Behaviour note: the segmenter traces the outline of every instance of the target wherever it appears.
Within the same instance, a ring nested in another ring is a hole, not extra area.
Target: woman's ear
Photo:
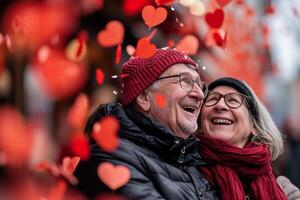
[[[137,98],[136,101],[139,106],[144,112],[148,112],[150,109],[150,98],[148,90],[144,90]]]

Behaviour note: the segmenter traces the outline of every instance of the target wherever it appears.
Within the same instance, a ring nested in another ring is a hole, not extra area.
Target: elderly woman
[[[271,161],[276,159],[283,150],[283,142],[281,134],[275,125],[266,109],[256,96],[250,87],[243,82],[233,78],[220,78],[211,83],[208,88],[209,90],[207,97],[204,101],[200,116],[201,129],[199,136],[201,141],[200,150],[201,154],[209,165],[201,170],[209,181],[219,192],[221,199],[226,200],[257,199],[262,200],[271,200],[288,199],[277,183],[272,172]]]

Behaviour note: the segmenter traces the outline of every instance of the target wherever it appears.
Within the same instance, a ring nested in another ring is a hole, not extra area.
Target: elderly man
[[[91,157],[86,161],[80,163],[75,173],[79,181],[79,189],[90,197],[94,197],[98,194],[111,191],[99,178],[97,174],[97,168],[101,162],[108,162],[118,165],[124,165],[130,170],[131,176],[127,184],[116,190],[116,194],[120,194],[129,199],[186,199],[190,200],[197,199],[218,199],[215,191],[211,189],[207,181],[197,169],[205,164],[198,152],[197,145],[199,141],[191,135],[198,129],[197,122],[201,104],[206,92],[206,86],[201,80],[197,65],[193,60],[183,53],[173,49],[158,49],[153,56],[146,58],[132,57],[123,65],[122,72],[123,94],[122,103],[102,105],[88,120],[86,133],[92,132],[94,124],[104,117],[110,115],[117,117],[120,123],[120,144],[117,150],[110,153],[101,149],[95,142],[91,142]]]

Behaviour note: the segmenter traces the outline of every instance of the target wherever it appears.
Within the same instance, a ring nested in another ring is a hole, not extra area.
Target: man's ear
[[[150,109],[150,97],[148,91],[149,90],[145,90],[139,95],[138,96],[136,100],[137,103],[144,112],[148,112]]]

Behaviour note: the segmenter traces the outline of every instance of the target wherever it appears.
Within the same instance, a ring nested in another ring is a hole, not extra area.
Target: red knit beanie
[[[174,49],[166,48],[161,49],[157,49],[153,56],[146,58],[136,57],[132,57],[123,65],[121,79],[122,77],[123,92],[122,101],[124,106],[130,105],[137,97],[140,93],[150,85],[166,70],[170,67],[175,64],[180,63],[190,64],[197,67],[197,64],[188,56],[180,51]]]

